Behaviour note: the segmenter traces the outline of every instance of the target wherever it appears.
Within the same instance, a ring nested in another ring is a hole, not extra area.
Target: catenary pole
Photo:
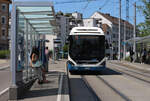
[[[120,38],[121,26],[121,0],[119,0],[119,26],[118,39],[118,59],[119,61],[121,57],[120,56],[120,47],[121,49],[120,44]]]
[[[134,57],[134,62],[136,58],[136,45],[135,41],[136,33],[136,1],[134,4],[134,30],[133,37],[134,41],[133,45]]]
[[[124,22],[125,26],[124,24],[124,60],[126,57],[126,53],[127,49],[126,42],[127,38],[126,40],[127,34],[128,25],[127,22],[129,22],[129,0],[126,0],[126,22]]]

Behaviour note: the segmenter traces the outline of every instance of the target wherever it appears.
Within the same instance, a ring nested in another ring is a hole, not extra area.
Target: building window
[[[6,4],[2,4],[1,9],[2,7],[2,11],[6,11]]]
[[[6,30],[4,29],[2,29],[2,36],[5,36],[6,32]]]
[[[2,24],[6,24],[6,17],[4,16],[1,17]]]

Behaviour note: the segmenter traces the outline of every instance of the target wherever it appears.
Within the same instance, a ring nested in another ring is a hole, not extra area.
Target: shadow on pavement
[[[52,74],[50,75],[55,74],[56,76],[56,74],[60,75],[58,74],[64,73],[66,72],[55,71],[51,71],[46,73],[47,74]]]
[[[101,74],[99,75],[122,75],[122,73],[115,71],[109,68],[107,68],[99,73]]]
[[[71,71],[70,74],[73,75],[122,75],[122,73],[117,72],[109,68],[106,68],[106,69],[99,71]]]
[[[92,96],[90,91],[86,84],[85,83],[83,79],[79,78],[69,78],[70,82],[70,97],[71,101],[100,101],[100,99],[95,100],[95,97],[98,98],[96,94],[94,97]]]
[[[24,95],[21,99],[29,98],[40,97],[49,96],[53,95],[57,95],[58,91],[58,88],[54,88],[50,89],[46,89],[34,90],[29,91],[28,93]]]

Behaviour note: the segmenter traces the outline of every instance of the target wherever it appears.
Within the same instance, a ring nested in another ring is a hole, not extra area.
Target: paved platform
[[[127,61],[121,60],[123,61],[115,60],[109,60],[111,61],[107,61],[109,62],[122,65],[128,66],[132,68],[137,68],[135,69],[143,70],[150,71],[150,65],[148,64],[144,64],[133,62],[132,63]]]
[[[10,60],[8,59],[0,59],[0,69],[8,68],[10,65]]]
[[[54,65],[53,63],[50,59],[49,67],[49,71],[46,75],[48,81],[49,79],[49,81],[50,82],[39,85],[36,81],[31,88],[30,91],[27,92],[22,98],[22,99],[17,100],[20,101],[69,101],[69,93],[68,78],[66,74],[66,71],[65,66],[66,62],[65,60],[55,61]]]

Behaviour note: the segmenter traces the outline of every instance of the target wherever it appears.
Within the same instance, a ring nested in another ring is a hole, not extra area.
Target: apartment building
[[[68,36],[70,32],[73,27],[82,26],[83,22],[82,24],[82,14],[77,12],[71,13],[62,13],[61,11],[57,13],[56,16],[56,21],[59,28],[57,29],[59,29],[57,37],[57,39],[61,39],[61,45],[58,47],[63,47],[64,46]]]
[[[12,2],[9,0],[0,0],[0,50],[8,49],[9,45],[8,39],[8,35],[9,29],[8,31],[9,27],[9,4]]]
[[[95,12],[90,18],[97,20],[98,24],[97,26],[101,27],[107,35],[110,38],[109,43],[112,43],[109,45],[113,47],[109,47],[112,48],[113,54],[113,55],[117,55],[118,53],[118,38],[119,22],[119,18],[111,16],[110,14],[106,14],[98,12]],[[126,37],[125,39],[127,40],[133,37],[133,25],[130,23],[122,19],[121,20],[121,34],[120,32],[121,36],[121,57],[123,57],[123,45],[125,45],[123,39],[124,41],[124,33],[126,33]],[[128,50],[130,46],[126,45],[127,46],[127,50]]]

